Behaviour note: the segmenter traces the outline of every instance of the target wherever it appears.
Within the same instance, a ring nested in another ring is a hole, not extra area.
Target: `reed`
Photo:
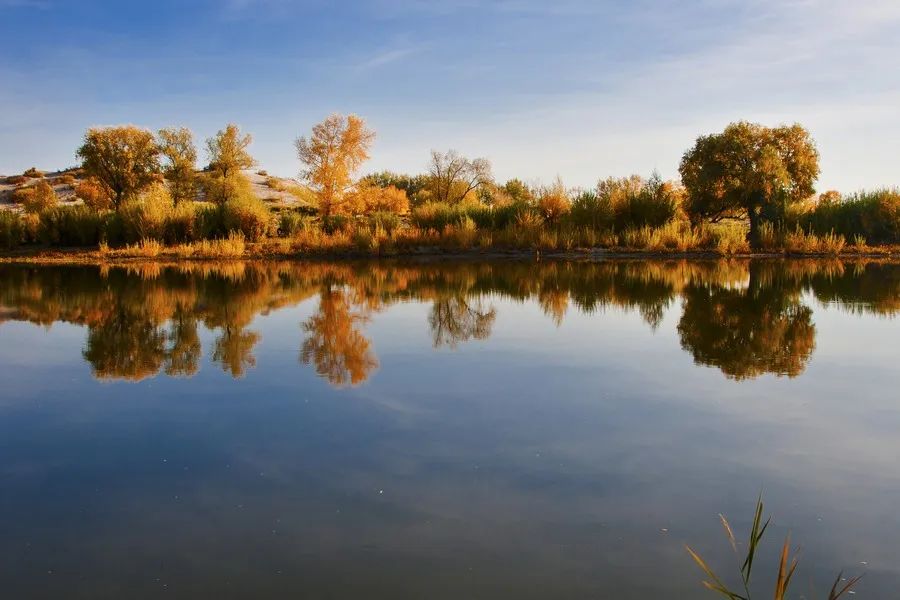
[[[754,566],[759,552],[761,542],[771,522],[771,516],[763,521],[764,507],[761,494],[757,501],[753,520],[746,544],[746,551],[739,567],[741,589],[737,591],[727,585],[698,553],[689,546],[685,546],[686,551],[707,577],[702,583],[708,589],[730,600],[753,600],[751,580]],[[773,595],[773,600],[785,600],[799,563],[797,554],[791,552],[790,534],[788,534],[781,548]],[[863,576],[857,576],[845,580],[839,572],[827,597],[828,600],[837,600],[852,590]],[[720,514],[719,518],[734,554],[740,562],[739,545],[733,530],[725,516]]]

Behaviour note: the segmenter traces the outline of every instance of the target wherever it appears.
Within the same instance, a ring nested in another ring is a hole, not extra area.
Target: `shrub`
[[[14,176],[10,176],[5,178],[4,182],[8,185],[20,185],[27,182],[29,179],[28,177],[21,175]]]
[[[167,244],[185,243],[195,241],[200,238],[196,218],[197,209],[195,205],[189,202],[180,202],[173,207],[167,216],[165,221],[163,238]]]
[[[571,201],[561,180],[558,179],[552,186],[540,190],[538,195],[537,206],[542,215],[547,222],[554,223],[558,221],[561,217],[569,212],[571,208]]]
[[[278,235],[285,237],[292,237],[298,232],[304,229],[308,226],[308,217],[305,216],[294,210],[282,210],[278,217]]]
[[[364,213],[369,214],[376,212],[389,212],[397,214],[405,214],[409,212],[409,202],[406,192],[393,186],[383,187],[372,185],[362,185],[348,197],[347,206],[348,212],[356,214]]]
[[[29,188],[30,192],[24,199],[22,203],[26,212],[33,213],[39,213],[57,205],[58,201],[58,197],[53,188],[47,181],[41,180],[35,185]]]
[[[569,221],[575,225],[595,230],[612,228],[614,215],[608,196],[602,196],[594,191],[584,191],[577,195],[572,203],[569,215]]]
[[[324,232],[330,235],[340,231],[346,231],[348,228],[351,222],[350,218],[346,215],[336,214],[322,217],[322,228]]]
[[[31,201],[34,194],[34,187],[20,187],[13,191],[10,198],[13,203],[23,205]]]
[[[252,196],[252,186],[250,180],[240,172],[235,172],[227,177],[223,177],[212,174],[208,174],[200,179],[201,188],[205,191],[205,197],[207,201],[223,204],[230,199],[235,199],[244,196]]]
[[[43,171],[37,170],[34,166],[24,172],[22,176],[29,178],[43,178],[45,175]]]
[[[268,172],[265,170],[258,170],[257,173],[257,175],[261,176],[266,177],[268,176]]]
[[[49,245],[72,246],[93,246],[99,244],[103,236],[105,228],[105,217],[84,206],[58,206],[44,211],[40,213],[37,237],[40,242]]]
[[[243,195],[227,201],[223,207],[223,225],[228,232],[239,231],[250,241],[257,241],[266,236],[272,224],[273,217],[272,213],[262,201],[250,195]]]
[[[871,243],[884,243],[893,244],[900,243],[900,189],[883,189],[872,191],[864,191],[842,198],[836,194],[823,194],[814,209],[802,217],[800,221],[804,229],[820,234],[826,234],[832,232],[851,238],[856,235],[862,235]]]
[[[385,211],[375,211],[369,217],[369,221],[370,227],[374,230],[380,229],[389,235],[399,228],[401,223],[399,215],[393,212]]]
[[[174,202],[165,185],[161,184],[155,184],[137,198],[126,200],[121,206],[118,213],[121,224],[122,239],[127,243],[133,243],[148,239],[163,240],[167,222],[174,209]]]
[[[0,247],[7,249],[11,249],[23,243],[24,239],[24,226],[21,215],[15,212],[6,210],[0,210]]]
[[[94,210],[99,211],[108,210],[113,208],[113,202],[111,197],[105,188],[94,178],[89,178],[78,183],[75,188],[75,193],[76,197],[82,199],[85,205]]]
[[[286,191],[287,187],[285,183],[281,180],[275,177],[267,177],[265,184],[268,188],[278,191]]]
[[[219,238],[226,236],[228,232],[225,227],[222,207],[209,203],[193,204],[194,214],[194,225],[197,239],[201,240]]]
[[[69,174],[63,174],[54,179],[54,183],[60,185],[73,185],[76,183],[76,179],[73,175]]]

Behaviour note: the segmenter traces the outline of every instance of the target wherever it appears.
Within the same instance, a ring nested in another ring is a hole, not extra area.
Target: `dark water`
[[[770,557],[789,530],[803,550],[795,597],[823,598],[835,572],[866,573],[855,598],[894,598],[900,588],[900,265],[831,262],[672,262],[586,264],[516,263],[466,264],[242,264],[226,266],[0,267],[0,598],[704,598],[699,572],[682,549],[689,542],[723,570],[735,563],[716,516],[724,512],[742,536],[760,489],[775,517],[764,552]],[[773,557],[758,565],[763,592],[770,593]]]

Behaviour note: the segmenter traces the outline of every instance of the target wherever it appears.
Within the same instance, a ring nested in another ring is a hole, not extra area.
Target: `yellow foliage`
[[[364,185],[349,194],[343,208],[350,214],[370,214],[376,212],[389,212],[402,215],[409,213],[409,202],[406,192],[393,186],[383,188],[372,185]]]
[[[348,190],[352,183],[352,176],[369,156],[368,150],[375,136],[374,132],[366,128],[365,120],[355,115],[344,116],[337,114],[333,114],[314,127],[310,138],[303,137],[297,138],[296,145],[299,158],[306,168],[303,174],[310,186],[317,194],[320,213],[325,217],[343,211],[342,205],[348,198]]]
[[[98,211],[112,209],[113,203],[108,191],[95,178],[89,178],[78,183],[75,189],[75,196],[83,200],[86,206]]]

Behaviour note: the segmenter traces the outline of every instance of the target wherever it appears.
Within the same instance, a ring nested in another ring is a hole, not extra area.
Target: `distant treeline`
[[[548,185],[529,185],[518,179],[496,182],[488,159],[464,157],[454,151],[432,152],[426,173],[411,175],[383,172],[359,177],[375,135],[358,116],[331,115],[294,144],[302,169],[299,180],[283,180],[258,170],[254,175],[271,194],[256,192],[249,178],[257,164],[249,151],[252,137],[231,124],[206,141],[207,165],[198,171],[198,153],[191,131],[181,127],[152,132],[132,125],[89,129],[77,153],[82,165],[49,177],[34,168],[4,181],[12,210],[0,211],[0,246],[11,248],[23,245],[104,247],[128,254],[154,254],[178,245],[177,254],[198,255],[212,247],[199,242],[230,239],[235,253],[245,253],[247,241],[278,255],[343,251],[389,254],[424,248],[574,250],[590,248],[662,251],[708,250],[727,255],[758,250],[811,254],[832,254],[900,243],[900,189],[866,190],[845,196],[833,190],[817,195],[814,186],[819,173],[819,154],[808,132],[798,124],[771,128],[745,122],[733,123],[720,133],[700,137],[681,159],[679,181],[663,181],[658,175],[603,179],[592,189],[570,189],[559,179]],[[59,202],[63,189],[75,202]]]

